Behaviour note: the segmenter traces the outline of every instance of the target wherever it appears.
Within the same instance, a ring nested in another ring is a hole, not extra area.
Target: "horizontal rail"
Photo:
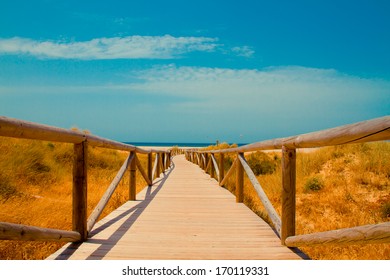
[[[261,150],[280,149],[284,146],[289,149],[300,148],[311,148],[337,145],[355,143],[361,143],[366,142],[387,140],[390,139],[390,116],[385,116],[380,118],[375,119],[338,127],[300,135],[284,138],[280,138],[258,142],[235,148],[207,151],[196,150],[201,153],[226,153],[231,152],[240,153]]]
[[[91,146],[121,150],[126,151],[134,151],[138,153],[145,154],[153,152],[164,152],[166,151],[155,149],[144,149],[131,145],[103,138],[98,136],[87,134],[82,132],[59,128],[15,119],[2,116],[0,116],[0,136],[48,141],[78,144],[85,141]]]
[[[308,246],[327,245],[335,244],[340,245],[353,245],[358,244],[381,243],[390,243],[390,222],[378,224],[361,226],[352,228],[335,230],[304,235],[292,236],[286,238],[285,243],[288,247]]]
[[[0,240],[12,240],[35,241],[47,241],[70,242],[75,242],[80,241],[81,237],[80,232],[53,229],[31,226],[10,223],[0,222]]]

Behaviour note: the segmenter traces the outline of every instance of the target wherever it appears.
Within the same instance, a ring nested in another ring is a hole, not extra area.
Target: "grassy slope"
[[[298,153],[297,160],[297,234],[316,232],[380,222],[390,221],[390,143],[375,143],[324,148],[311,153]],[[71,230],[72,145],[6,138],[0,137],[0,221]],[[90,213],[116,174],[127,155],[113,150],[89,148],[88,188],[88,209]],[[323,246],[303,249],[312,259],[390,259],[390,250],[388,245],[349,246]],[[0,259],[42,259],[57,250],[63,244],[50,242],[0,241]],[[269,160],[277,167],[272,174],[259,175],[258,179],[278,212],[281,212],[280,200],[281,186],[280,153],[269,153]],[[128,176],[126,176],[112,198],[103,215],[105,215],[128,199]],[[267,219],[257,195],[246,178],[245,185],[245,203],[259,215]],[[313,177],[318,178],[322,184],[319,190],[312,190],[304,185]],[[234,192],[234,174],[226,186]],[[225,156],[227,170],[235,155]],[[139,192],[146,184],[141,178],[136,184]],[[146,158],[141,156],[141,162],[146,166]]]
[[[390,221],[390,142],[379,142],[375,143],[322,148],[310,153],[297,153],[297,213],[296,220],[297,234],[304,234]],[[390,259],[390,244],[380,244],[378,245],[352,246],[330,246],[308,247],[300,248],[314,259]],[[280,153],[268,153],[269,160],[275,164],[276,168],[272,174],[258,175],[258,179],[280,216],[281,213],[281,174]],[[267,216],[255,191],[246,177],[244,191],[246,205],[259,215],[267,220]],[[233,175],[229,180],[227,188],[234,193],[234,186],[235,180]],[[319,191],[311,184],[312,178],[317,178],[320,183]],[[226,160],[232,162],[234,155],[230,155]],[[248,160],[253,155],[245,155]],[[226,172],[230,164],[226,163]]]
[[[6,138],[0,136],[0,221],[68,230],[72,229],[72,168],[73,146],[69,144],[54,143]],[[126,158],[127,154],[111,150],[91,147],[89,151],[88,188],[88,215],[91,213]],[[61,247],[63,243],[46,242],[0,241],[0,259],[43,259]],[[125,176],[111,199],[102,216],[103,217],[128,200],[128,176]],[[141,190],[146,184],[140,174],[137,174],[137,191]],[[140,161],[146,166],[146,157],[139,155]]]

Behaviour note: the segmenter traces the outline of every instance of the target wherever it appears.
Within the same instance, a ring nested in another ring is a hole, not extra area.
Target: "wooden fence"
[[[0,222],[0,240],[27,240],[81,242],[86,240],[90,231],[91,231],[116,188],[127,171],[130,173],[129,194],[129,200],[136,200],[136,170],[138,169],[148,185],[152,185],[153,180],[171,165],[171,151],[160,150],[156,149],[143,149],[130,145],[110,140],[81,132],[53,127],[4,117],[0,117],[0,136],[68,143],[74,144],[73,178],[72,203],[72,218],[73,230],[69,231],[16,224]],[[89,146],[108,148],[117,150],[128,151],[129,155],[97,205],[88,218],[87,217],[87,151]],[[137,154],[148,154],[148,160],[147,171],[144,170],[137,157]],[[154,166],[152,169],[152,155],[156,153]],[[181,151],[175,150],[174,154]]]
[[[303,235],[295,236],[296,198],[296,148],[314,148],[328,146],[386,140],[390,140],[390,115],[380,118],[302,135],[259,142],[235,148],[208,151],[199,149],[189,149],[185,151],[187,159],[197,164],[209,173],[211,177],[216,176],[221,186],[225,185],[228,178],[236,171],[236,202],[243,202],[243,185],[245,172],[263,204],[274,227],[281,239],[281,243],[289,247],[310,246],[325,244],[354,244],[377,243],[390,243],[390,222],[377,224]],[[282,212],[280,218],[244,157],[244,153],[272,149],[282,150]],[[236,158],[228,172],[224,175],[224,157],[225,153],[236,153]],[[214,155],[219,154],[218,162]]]

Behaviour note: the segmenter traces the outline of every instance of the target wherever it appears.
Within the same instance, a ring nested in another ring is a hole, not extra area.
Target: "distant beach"
[[[147,149],[153,148],[151,149],[156,148],[156,149],[160,148],[171,148],[177,146],[180,148],[202,148],[207,147],[213,145],[215,145],[215,143],[186,143],[166,142],[167,143],[161,142],[124,142],[124,143],[136,146],[142,148],[149,148]],[[246,144],[238,144],[238,146],[242,146]]]

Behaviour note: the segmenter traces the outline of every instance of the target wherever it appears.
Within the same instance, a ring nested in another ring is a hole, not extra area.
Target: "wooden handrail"
[[[58,142],[78,144],[87,141],[89,145],[99,147],[127,151],[134,151],[138,153],[145,154],[153,152],[164,152],[163,150],[155,149],[144,149],[131,145],[107,139],[78,131],[69,130],[41,124],[0,116],[0,136],[29,139]]]
[[[281,238],[281,243],[287,246],[311,246],[325,244],[344,244],[377,243],[390,242],[390,223],[386,223],[377,225],[370,225],[348,229],[297,236],[295,235],[296,187],[296,148],[312,148],[345,144],[362,143],[375,141],[390,140],[390,116],[384,116],[384,117],[357,123],[291,137],[274,139],[255,143],[235,148],[216,150],[188,149],[184,152],[193,159],[194,156],[212,154],[211,158],[206,169],[206,171],[212,162],[215,168],[217,165],[213,154],[237,153],[237,157],[232,166],[225,176],[222,175],[219,179],[220,185],[224,185],[235,169],[236,171],[236,202],[243,202],[242,193],[243,184],[242,167],[248,176],[248,177],[258,194],[270,218]],[[282,149],[282,214],[281,219],[277,214],[260,185],[253,172],[246,161],[243,153],[261,150],[270,150],[273,149]],[[223,157],[220,161],[220,166],[223,166]],[[212,171],[209,176],[213,177]]]
[[[0,116],[0,136],[68,143],[74,144],[72,214],[73,231],[67,231],[6,223],[0,222],[0,239],[25,240],[35,240],[77,242],[84,241],[88,238],[88,234],[92,229],[119,183],[123,177],[126,170],[130,170],[129,199],[136,200],[136,169],[138,168],[148,184],[152,186],[153,176],[151,170],[151,161],[152,153],[156,153],[157,169],[161,167],[162,171],[169,167],[170,158],[169,160],[170,151],[155,149],[142,149],[137,147],[81,132],[54,127]],[[129,151],[130,155],[125,162],[88,219],[87,218],[87,160],[88,155],[87,151],[89,146],[108,148],[125,151]],[[146,174],[136,156],[137,153],[148,154],[148,174]],[[165,157],[164,165],[161,161],[160,153],[164,153]]]
[[[290,247],[306,246],[325,245],[335,244],[338,245],[353,245],[357,244],[378,243],[390,243],[390,221],[385,223],[378,224],[372,225],[368,225],[350,228],[335,230],[317,233],[302,235],[288,237],[285,241],[286,245]]]
[[[24,225],[10,223],[0,222],[0,240],[12,240],[35,241],[48,241],[71,242],[77,242],[81,240],[81,236],[79,232],[53,229]]]
[[[390,138],[390,116],[385,116],[380,118],[356,123],[319,131],[290,137],[273,139],[254,143],[235,148],[207,151],[203,151],[200,149],[191,149],[201,153],[237,153],[250,152],[262,150],[282,149],[283,146],[290,149],[301,148],[313,148],[345,144],[360,143],[376,141],[389,140]]]

